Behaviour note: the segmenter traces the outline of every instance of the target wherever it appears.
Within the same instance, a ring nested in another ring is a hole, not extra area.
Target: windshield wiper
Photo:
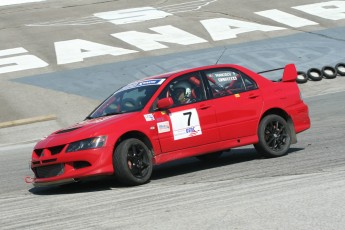
[[[111,116],[112,115],[123,114],[119,112],[112,112],[114,113],[110,113],[104,114],[100,116],[95,117],[89,116],[84,119],[94,119],[102,117]]]

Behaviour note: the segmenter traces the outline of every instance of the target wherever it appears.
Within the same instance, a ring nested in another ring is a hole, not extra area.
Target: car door
[[[157,133],[161,147],[162,153],[191,148],[219,141],[219,134],[216,122],[215,108],[206,98],[204,86],[199,73],[191,73],[173,79],[159,95],[158,99],[165,97],[171,97],[175,104],[169,109],[162,111],[157,111],[153,113],[155,119],[157,123]],[[178,91],[187,93],[192,98],[182,98],[178,93]],[[185,87],[184,89],[180,89],[180,87]]]
[[[230,68],[218,68],[204,71],[204,74],[207,80],[209,88],[209,92],[212,98],[212,104],[214,104],[218,126],[220,131],[220,140],[226,140],[256,135],[258,122],[259,122],[263,102],[261,93],[255,81],[238,70]]]

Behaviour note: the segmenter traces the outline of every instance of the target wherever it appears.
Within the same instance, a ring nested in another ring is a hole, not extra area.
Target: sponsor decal
[[[170,126],[169,121],[163,121],[165,122],[161,122],[157,123],[158,133],[161,133],[170,132]]]
[[[237,80],[237,77],[227,77],[225,78],[218,78],[217,80],[220,82],[230,81]]]
[[[185,110],[177,112],[171,113],[170,116],[171,119],[173,132],[174,140],[178,140],[186,138],[190,138],[198,135],[202,135],[202,132],[199,120],[199,117],[196,109],[188,109],[190,110]]]
[[[147,80],[141,81],[137,83],[137,87],[145,86],[150,85],[161,85],[164,81],[166,79],[156,79],[152,80]]]
[[[154,121],[155,119],[153,115],[154,114],[144,114],[144,117],[146,121]]]
[[[214,76],[217,77],[225,77],[233,75],[231,72],[224,72],[222,73],[215,73]]]
[[[155,85],[160,85],[166,80],[164,79],[156,79],[152,80],[143,80],[134,82],[127,85],[120,89],[119,91],[123,91],[129,89],[142,87],[146,86]]]

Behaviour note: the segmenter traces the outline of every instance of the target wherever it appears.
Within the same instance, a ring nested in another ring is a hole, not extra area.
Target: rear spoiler
[[[256,73],[260,74],[275,71],[279,70],[283,70],[284,69],[282,80],[284,82],[292,82],[296,81],[297,77],[297,72],[296,68],[294,64],[288,64],[284,67],[275,69],[267,70],[259,72]]]

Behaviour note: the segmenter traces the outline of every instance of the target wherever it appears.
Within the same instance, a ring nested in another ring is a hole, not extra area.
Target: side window
[[[211,70],[205,71],[206,76],[208,81],[211,88],[212,94],[214,98],[230,95],[239,93],[245,91],[245,88],[244,83],[241,76],[237,71],[230,69],[213,69]]]
[[[248,91],[253,90],[258,88],[256,82],[252,79],[246,75],[242,74],[242,77],[245,85],[246,91]]]
[[[193,103],[200,101],[205,100],[205,93],[201,79],[198,73],[194,73],[190,74],[184,75],[175,79],[171,82],[169,84],[162,92],[159,96],[158,98],[160,99],[166,97],[170,97],[172,98],[174,102],[174,106]]]

